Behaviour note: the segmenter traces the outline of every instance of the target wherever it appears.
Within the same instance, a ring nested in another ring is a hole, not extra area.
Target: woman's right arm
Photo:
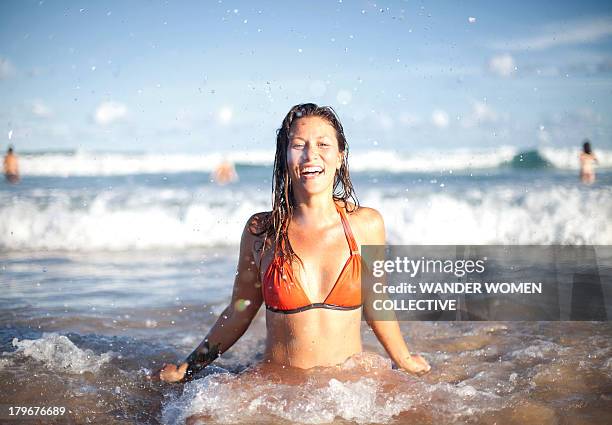
[[[254,216],[249,219],[242,234],[237,272],[235,278],[231,302],[221,314],[205,338],[199,345],[187,358],[184,362],[178,365],[170,364],[165,365],[155,376],[166,382],[176,382],[191,379],[194,375],[216,359],[221,353],[226,351],[245,333],[263,302],[258,269],[253,254],[253,248],[257,238],[251,231],[253,224],[258,219]]]

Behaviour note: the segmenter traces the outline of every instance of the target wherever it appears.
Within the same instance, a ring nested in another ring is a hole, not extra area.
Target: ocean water
[[[20,185],[0,185],[0,249],[81,251],[208,247],[237,244],[245,222],[250,215],[271,208],[271,166],[260,152],[234,154],[240,181],[227,187],[211,183],[210,172],[221,159],[221,155],[196,156],[76,153],[24,155],[21,165],[25,177]],[[612,240],[612,154],[606,151],[598,152],[601,167],[596,185],[585,187],[577,181],[577,152],[548,150],[518,153],[509,147],[489,152],[458,151],[447,155],[428,153],[404,156],[388,152],[360,153],[350,159],[353,180],[361,204],[383,210],[390,243],[419,244],[610,244]]]
[[[608,423],[612,409],[612,326],[607,322],[401,322],[401,327],[412,348],[430,360],[433,372],[419,379],[394,370],[371,331],[363,327],[365,353],[336,367],[306,371],[259,367],[265,336],[264,316],[261,311],[245,336],[199,379],[183,386],[150,382],[148,374],[163,363],[184,358],[204,336],[229,299],[242,227],[252,213],[270,209],[270,153],[239,153],[229,157],[236,162],[240,181],[222,187],[211,182],[210,172],[223,156],[70,153],[23,154],[21,166],[24,176],[19,185],[0,184],[0,404],[4,406],[65,406],[69,412],[65,417],[48,418],[51,423],[279,423],[381,423],[570,424]],[[356,155],[350,160],[353,180],[360,202],[383,212],[390,244],[612,244],[612,155],[601,152],[597,183],[586,187],[577,182],[576,152],[557,150],[521,152],[505,148],[488,152],[458,151],[445,156],[428,152],[416,155],[381,152]],[[0,415],[0,423],[14,419]]]

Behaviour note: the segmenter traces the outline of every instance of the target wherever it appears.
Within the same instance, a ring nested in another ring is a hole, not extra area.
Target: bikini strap
[[[339,207],[336,203],[336,208],[339,213],[341,217],[342,224],[344,229],[345,236],[347,240],[349,247],[351,251],[351,255],[359,254],[359,249],[357,244],[355,240],[347,217],[343,207]]]
[[[265,245],[267,240],[267,236],[264,236],[259,256],[258,272],[258,276],[261,277],[261,267],[263,259],[265,249]]]

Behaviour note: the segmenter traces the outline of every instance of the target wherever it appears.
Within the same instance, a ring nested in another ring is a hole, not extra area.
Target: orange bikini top
[[[330,292],[323,302],[313,303],[306,294],[297,278],[295,277],[290,263],[283,260],[282,256],[276,255],[268,267],[264,276],[262,286],[263,298],[268,310],[286,314],[296,313],[314,308],[321,308],[341,310],[352,310],[361,307],[361,257],[347,218],[343,209],[336,205],[336,209],[340,215],[344,231],[351,253],[344,265]]]

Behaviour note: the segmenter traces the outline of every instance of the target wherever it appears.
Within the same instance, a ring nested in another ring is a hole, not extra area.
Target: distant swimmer
[[[594,164],[598,162],[596,156],[593,154],[589,140],[585,138],[583,145],[583,150],[580,154],[579,158],[580,162],[580,176],[581,182],[587,184],[591,184],[595,182],[595,175]]]
[[[212,175],[213,180],[219,185],[223,185],[234,182],[238,181],[238,176],[235,169],[233,163],[227,160],[224,160],[217,166]]]
[[[18,183],[19,179],[18,161],[17,156],[14,152],[13,147],[10,145],[4,158],[3,167],[5,177],[8,182],[13,183]]]

